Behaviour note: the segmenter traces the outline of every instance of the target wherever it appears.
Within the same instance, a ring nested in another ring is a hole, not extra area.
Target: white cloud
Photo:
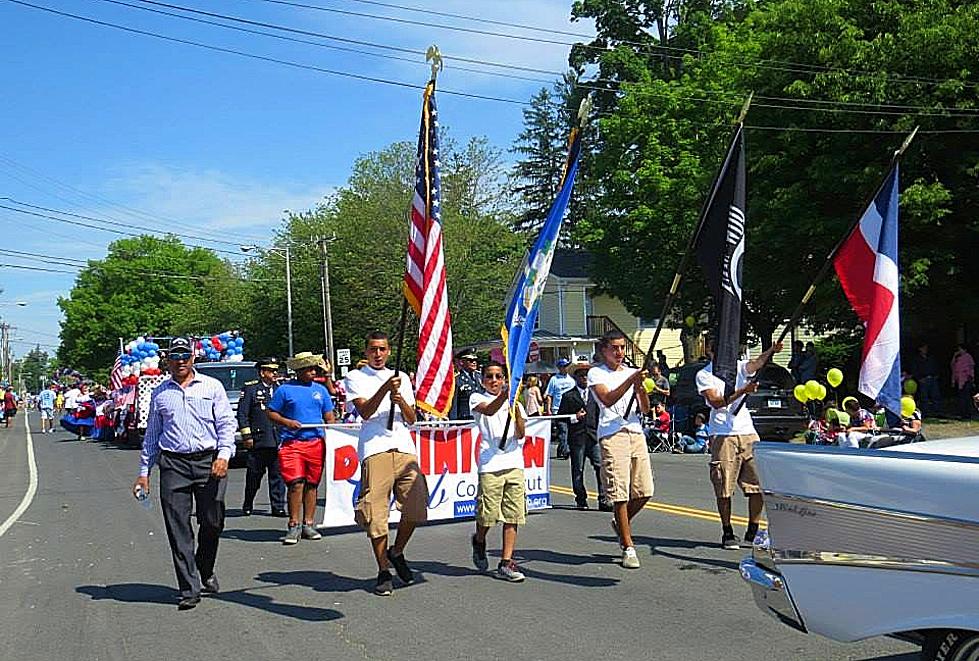
[[[213,169],[203,170],[152,163],[127,166],[124,174],[105,180],[102,191],[109,198],[123,202],[165,222],[170,219],[178,222],[171,228],[159,226],[161,230],[171,229],[177,234],[193,232],[193,227],[200,227],[200,232],[213,234],[215,230],[234,230],[244,236],[268,239],[283,217],[283,210],[304,210],[313,207],[335,188],[328,185],[292,184],[265,182],[236,176]],[[141,224],[154,226],[159,225],[148,219]]]

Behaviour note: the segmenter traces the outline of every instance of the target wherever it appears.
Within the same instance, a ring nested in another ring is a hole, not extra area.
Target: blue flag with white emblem
[[[560,191],[553,203],[540,233],[533,246],[526,256],[510,293],[505,322],[501,332],[509,376],[509,399],[511,408],[518,396],[533,333],[539,309],[540,298],[544,290],[560,231],[571,196],[577,171],[581,145],[579,129],[574,129],[571,134],[568,158]]]

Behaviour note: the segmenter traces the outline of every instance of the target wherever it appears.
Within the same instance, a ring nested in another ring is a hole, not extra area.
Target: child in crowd
[[[478,463],[479,476],[476,509],[476,530],[471,539],[473,563],[481,571],[487,571],[486,538],[488,531],[498,523],[503,523],[501,559],[495,573],[495,577],[512,582],[522,582],[525,577],[513,560],[518,526],[524,524],[526,519],[526,504],[523,451],[526,413],[522,405],[517,401],[513,418],[509,420],[507,382],[504,365],[492,360],[483,371],[482,383],[486,393],[472,393],[469,402],[480,436]],[[507,442],[500,447],[506,427]]]
[[[657,443],[665,441],[669,438],[671,422],[671,416],[666,410],[665,403],[661,400],[657,400],[654,405],[654,408],[650,415],[650,424],[645,430],[647,445],[650,452],[654,451]]]
[[[682,435],[676,452],[681,453],[705,453],[709,451],[709,434],[706,423],[706,417],[704,413],[697,413],[694,418],[694,424],[693,435]]]

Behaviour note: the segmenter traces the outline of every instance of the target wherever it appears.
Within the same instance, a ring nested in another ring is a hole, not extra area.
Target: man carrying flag
[[[900,415],[901,384],[899,308],[898,301],[899,274],[898,267],[898,209],[899,205],[898,176],[899,165],[896,158],[893,167],[873,200],[860,219],[859,223],[841,245],[833,260],[833,264],[844,291],[855,312],[864,324],[865,330],[858,390],[868,397],[882,404],[895,415]]]
[[[710,476],[722,525],[722,546],[726,549],[738,549],[739,545],[731,524],[731,500],[736,484],[749,500],[749,523],[744,539],[751,544],[757,531],[763,508],[762,495],[754,465],[753,446],[759,439],[748,410],[741,406],[742,400],[759,386],[751,377],[783,346],[778,342],[751,362],[740,360],[740,321],[742,301],[742,264],[745,247],[746,213],[746,193],[743,125],[739,123],[705,210],[697,251],[697,256],[715,303],[716,336],[708,340],[706,350],[710,361],[696,376],[697,389],[711,409],[710,430]]]

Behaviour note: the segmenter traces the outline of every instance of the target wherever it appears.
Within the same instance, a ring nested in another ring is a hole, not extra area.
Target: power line
[[[569,42],[441,24],[325,7],[293,0],[257,0],[267,3],[393,22],[532,42],[570,46],[576,45],[593,50],[608,51],[608,47],[596,46],[579,42]],[[768,69],[799,73],[835,72],[864,75],[879,75],[880,71],[865,71],[771,59],[751,60],[734,60],[742,64]],[[616,43],[660,51],[657,55],[681,61],[685,55],[711,55],[716,54],[704,50],[616,39]],[[566,34],[577,37],[598,40],[598,36],[589,36],[544,28],[461,15],[452,15],[457,18],[555,34]],[[934,84],[953,82],[973,87],[979,84],[957,79],[939,79],[889,74],[885,79],[897,82],[910,82]],[[388,6],[436,15],[448,15],[443,13],[392,5]],[[683,55],[667,55],[671,52],[682,53]],[[774,66],[779,64],[788,66]],[[139,0],[145,2],[152,0]]]
[[[336,76],[416,90],[421,90],[425,87],[420,85],[326,68],[242,51],[175,37],[66,12],[30,3],[23,0],[2,0],[7,2],[39,10],[63,17],[111,28],[175,43],[179,43],[217,52],[222,52],[260,61],[279,64],[293,68],[309,70]],[[526,105],[525,101],[464,92],[445,88],[438,90],[443,94],[475,99],[493,101],[517,105]]]
[[[196,230],[200,229],[188,224],[164,216],[154,215],[113,201],[100,195],[82,190],[20,163],[0,153],[0,165],[5,165],[9,168],[19,170],[26,174],[45,181],[82,199],[87,199],[99,204],[103,204],[118,208],[126,215],[165,224]],[[76,204],[76,202],[64,196],[33,184],[22,176],[9,171],[7,175],[34,189],[62,200],[71,204]],[[216,232],[206,230],[202,233],[215,236]],[[207,237],[207,241],[217,241]]]
[[[125,6],[130,8],[238,31],[316,46],[350,51],[369,56],[423,64],[404,57],[374,53],[357,49],[342,48],[303,39],[298,39],[261,31],[244,28],[133,4],[122,0],[99,0],[106,3]],[[183,12],[283,31],[313,36],[324,39],[339,39],[332,35],[224,14],[196,9],[156,0],[137,0],[141,3],[165,7]],[[885,110],[852,110],[813,108],[768,104],[755,104],[759,107],[763,107],[802,111],[819,111],[839,113],[850,112],[856,114],[903,115],[910,114]],[[536,82],[548,83],[553,81],[460,67],[460,70]],[[952,117],[970,117],[979,115],[967,114],[968,110],[958,111],[957,109],[944,112],[921,112],[919,116]],[[578,82],[575,87],[593,91],[616,91],[586,83]],[[483,60],[470,60],[486,66],[507,67],[505,64]],[[764,100],[779,100],[793,102],[798,100],[790,97],[765,97]],[[396,48],[383,44],[361,42],[376,48]],[[686,100],[713,102],[713,100],[685,97]],[[539,70],[560,77],[560,72]],[[832,104],[832,101],[817,101],[824,104]],[[935,110],[922,106],[916,106],[924,110]],[[414,53],[421,55],[420,51]]]

